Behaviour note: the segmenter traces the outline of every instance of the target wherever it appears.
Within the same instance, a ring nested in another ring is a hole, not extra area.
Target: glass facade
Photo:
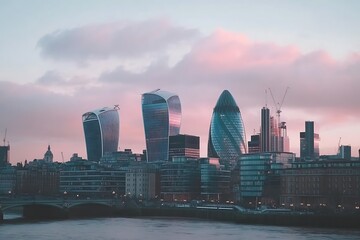
[[[185,157],[175,157],[172,162],[168,162],[161,165],[160,175],[161,183],[161,195],[164,200],[169,201],[187,201],[197,199],[200,191],[200,181],[199,166],[198,161],[194,160],[190,160]]]
[[[142,94],[142,110],[146,141],[147,159],[148,162],[163,161],[167,161],[169,158],[169,136],[171,136],[179,134],[181,122],[181,107],[180,100],[178,96],[168,92],[159,90],[156,90],[152,92]]]
[[[247,199],[254,200],[256,197],[258,200],[263,199],[263,202],[265,202],[264,198],[268,198],[270,201],[278,199],[280,184],[280,170],[286,168],[290,168],[295,160],[295,155],[292,153],[266,152],[268,153],[262,153],[246,154],[241,156],[239,161],[240,169],[240,196],[243,200]]]
[[[93,161],[99,161],[102,156],[107,152],[116,152],[118,147],[119,139],[119,116],[118,112],[116,108],[105,108],[86,113],[82,115],[87,152],[87,156],[88,160]]]
[[[76,160],[65,163],[60,173],[60,193],[66,192],[69,197],[73,197],[79,195],[80,198],[88,197],[92,196],[97,197],[108,197],[113,195],[113,192],[120,195],[125,195],[125,170],[114,170],[101,165],[97,163],[88,161],[80,160]]]
[[[200,190],[202,200],[209,201],[224,202],[229,200],[230,194],[230,171],[222,168],[219,163],[219,159],[215,158],[200,158]]]
[[[169,157],[170,161],[174,156],[183,156],[191,158],[199,158],[200,156],[200,138],[197,136],[187,135],[183,135],[179,134],[179,135],[170,136],[169,139]]]
[[[224,90],[218,100],[214,109],[210,125],[208,145],[208,157],[220,158],[220,163],[228,167],[234,167],[238,158],[241,154],[246,153],[246,146],[245,131],[243,122],[239,108],[229,91]]]
[[[303,160],[315,160],[319,159],[319,143],[320,139],[319,134],[315,133],[314,130],[314,122],[312,121],[306,121],[305,124],[305,132],[300,132],[300,158]]]

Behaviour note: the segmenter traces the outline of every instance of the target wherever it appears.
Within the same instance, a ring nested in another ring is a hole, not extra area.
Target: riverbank
[[[240,224],[263,225],[286,226],[309,227],[334,228],[345,228],[360,229],[360,214],[318,214],[294,212],[269,213],[265,213],[250,211],[241,211],[234,209],[208,208],[182,207],[142,207],[134,206],[120,209],[112,208],[106,208],[97,206],[90,209],[85,206],[66,212],[65,215],[63,211],[59,216],[53,213],[49,216],[49,209],[45,212],[40,209],[33,208],[30,215],[28,210],[23,213],[24,218],[20,221],[27,219],[32,220],[40,219],[42,220],[59,219],[84,219],[104,217],[128,217],[132,218],[141,217],[170,217],[193,218],[236,223]],[[4,219],[3,223],[9,223],[18,221]]]
[[[228,221],[243,224],[271,225],[282,226],[316,227],[331,228],[355,228],[360,229],[360,214],[313,214],[303,213],[303,214],[288,212],[290,213],[263,213],[265,214],[250,212],[244,212],[215,209],[180,208],[141,208],[141,214],[135,213],[139,216],[145,216],[149,217],[153,216],[172,217],[183,217],[207,219],[221,221]]]

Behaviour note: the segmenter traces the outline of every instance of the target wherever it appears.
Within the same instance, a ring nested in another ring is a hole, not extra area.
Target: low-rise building
[[[99,164],[100,163],[84,160],[75,160],[64,163],[60,172],[60,193],[61,193],[69,197],[108,197],[114,195],[120,196],[125,194],[125,170],[115,170]]]
[[[167,162],[161,165],[160,174],[160,179],[161,187],[160,185],[162,199],[169,201],[189,201],[195,199],[199,199],[200,191],[200,177],[199,164],[197,160],[195,159],[183,157],[173,157],[171,162]]]
[[[157,167],[155,165],[143,163],[133,164],[128,167],[126,172],[125,187],[125,192],[127,196],[134,198],[147,200],[156,198],[159,193],[159,175]]]
[[[220,165],[218,158],[199,158],[200,170],[200,190],[201,200],[209,201],[224,202],[231,200],[230,183],[230,170],[226,170],[225,167]]]
[[[281,177],[281,204],[287,207],[300,208],[309,208],[314,209],[329,208],[335,210],[352,210],[360,208],[360,161],[346,161],[342,159],[340,160],[334,160],[307,162],[297,162],[292,164],[292,168],[282,170]]]

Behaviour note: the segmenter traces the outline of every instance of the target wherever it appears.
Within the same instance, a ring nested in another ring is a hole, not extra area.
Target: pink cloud
[[[272,43],[265,43],[252,41],[243,35],[219,29],[209,36],[203,39],[196,44],[188,57],[189,63],[187,64],[193,64],[203,66],[212,71],[216,70],[223,71],[230,70],[247,69],[253,67],[257,67],[271,65],[288,64],[295,60],[299,55],[298,50],[294,47],[282,47]]]

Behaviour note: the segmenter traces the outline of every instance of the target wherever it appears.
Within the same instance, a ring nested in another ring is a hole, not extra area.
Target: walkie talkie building
[[[246,146],[245,131],[243,122],[239,108],[231,94],[228,90],[224,90],[220,96],[213,111],[213,113],[210,125],[208,145],[208,157],[213,157],[220,158],[220,163],[230,168],[235,166],[237,160],[241,154],[246,153]]]
[[[142,94],[142,110],[145,133],[147,154],[147,162],[164,161],[169,161],[169,136],[178,135],[180,131],[181,119],[181,106],[179,97],[175,94],[157,89],[158,90]]]
[[[100,109],[83,114],[82,118],[87,152],[87,159],[90,161],[99,161],[102,156],[107,152],[116,152],[118,147],[119,139],[119,120],[118,107],[110,108],[107,107]]]

